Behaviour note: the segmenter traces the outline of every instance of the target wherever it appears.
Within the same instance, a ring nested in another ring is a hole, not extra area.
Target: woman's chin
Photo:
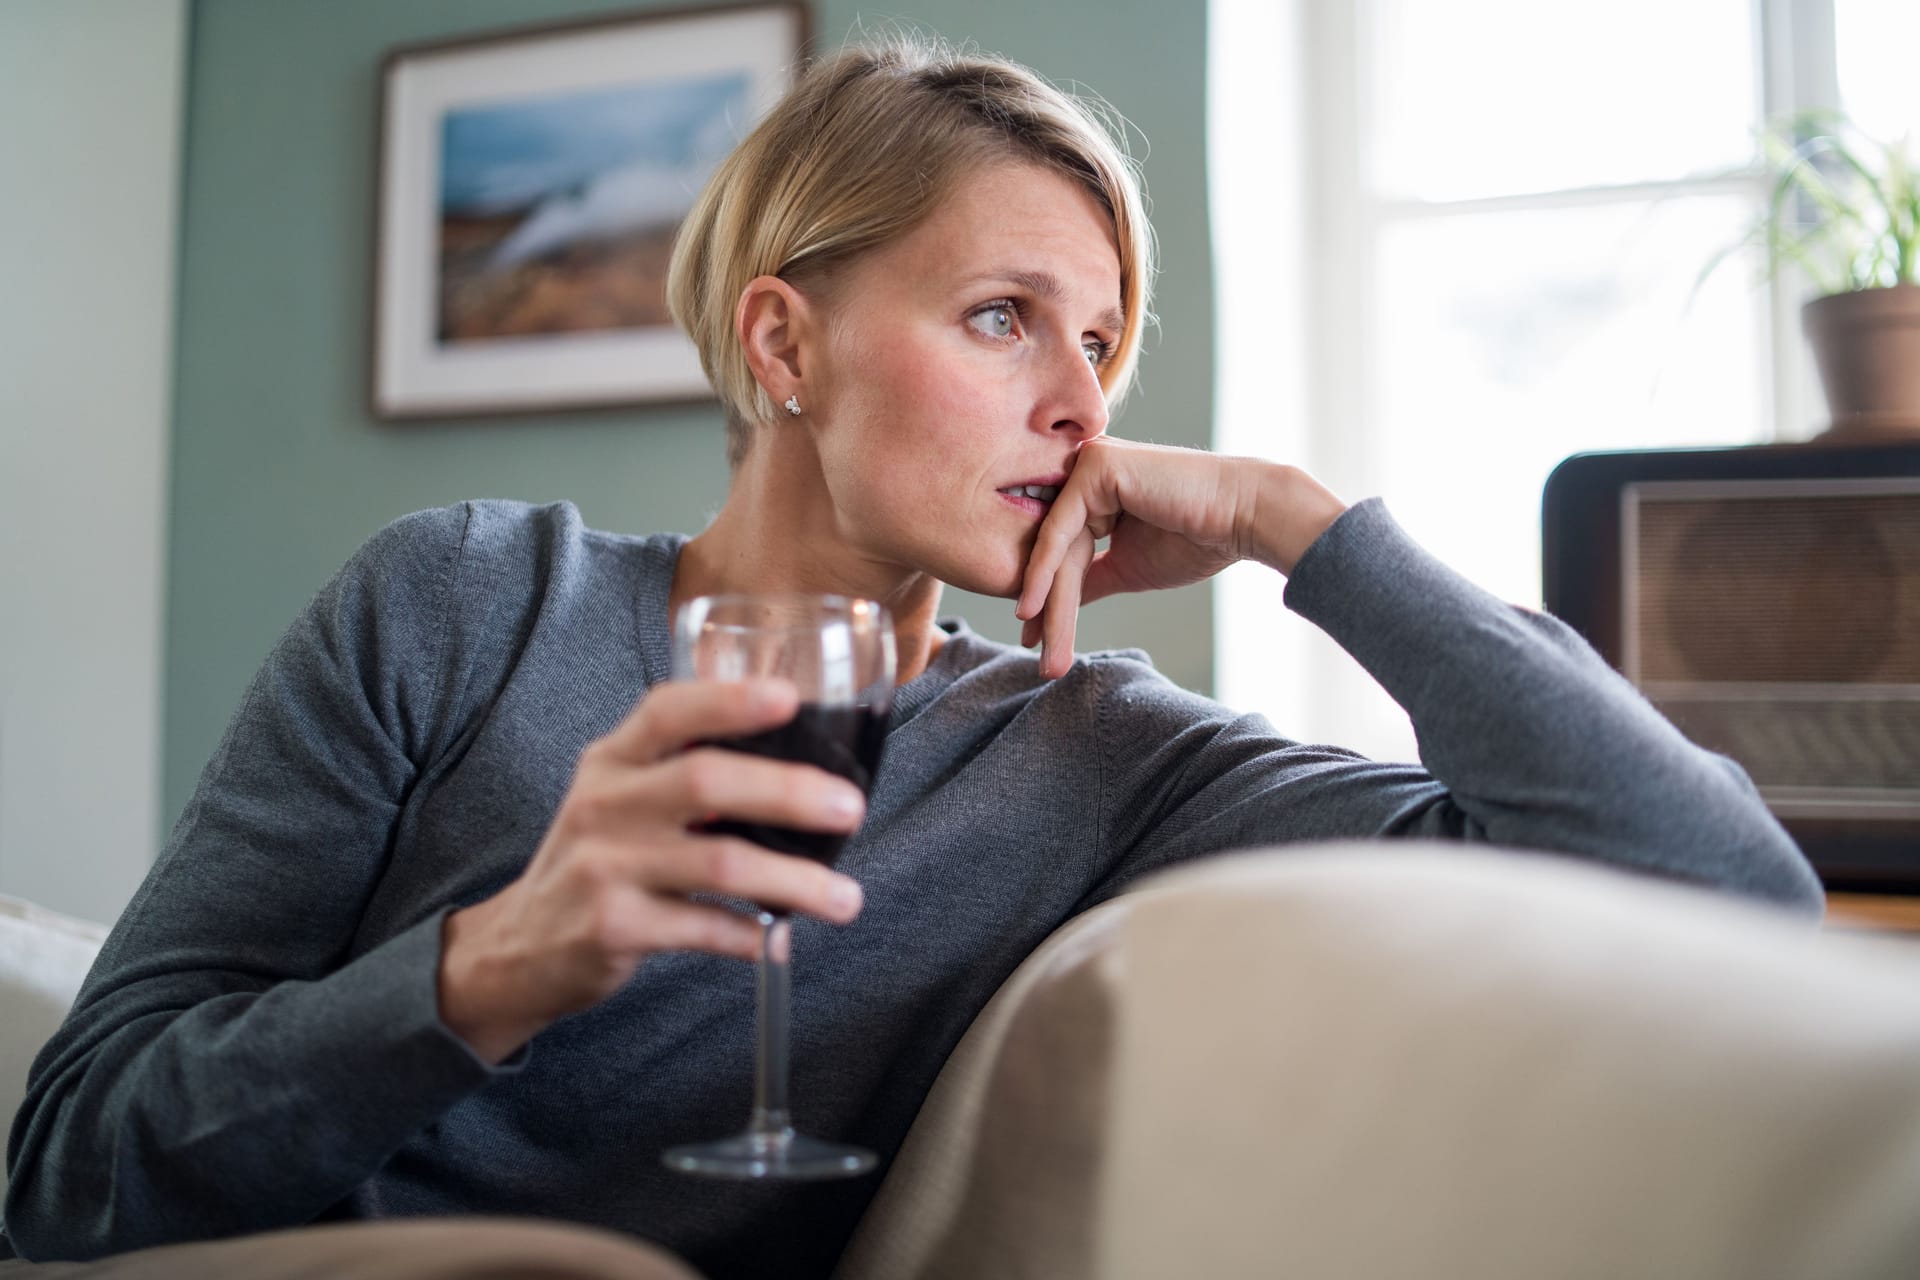
[[[941,580],[951,587],[980,595],[1012,600],[1017,599],[1024,587],[1026,562],[1024,552],[1018,559],[1004,564],[985,564],[975,563],[951,566],[949,572],[939,575]]]

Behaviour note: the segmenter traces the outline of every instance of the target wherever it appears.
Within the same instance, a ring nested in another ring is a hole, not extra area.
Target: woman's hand
[[[1177,587],[1204,580],[1240,559],[1253,558],[1288,574],[1306,548],[1346,509],[1339,499],[1300,469],[1258,459],[1225,457],[1202,451],[1144,444],[1102,436],[1080,446],[1070,476],[1040,527],[1015,614],[1025,621],[1022,643],[1043,642],[1040,673],[1054,679],[1070,668],[1078,607],[1110,595]],[[1095,540],[1110,536],[1109,548],[1095,555]]]
[[[664,950],[695,950],[753,959],[762,945],[759,925],[727,909],[687,901],[696,890],[726,895],[844,923],[858,915],[863,897],[856,882],[808,859],[778,854],[739,838],[698,834],[691,827],[721,817],[815,831],[852,832],[864,817],[865,799],[854,785],[821,769],[689,744],[750,734],[784,724],[798,712],[797,693],[787,682],[672,682],[655,686],[613,732],[589,745],[541,846],[520,878],[492,898],[447,917],[438,985],[442,1019],[484,1059],[497,1063],[551,1022],[597,1003],[624,985],[647,955]]]

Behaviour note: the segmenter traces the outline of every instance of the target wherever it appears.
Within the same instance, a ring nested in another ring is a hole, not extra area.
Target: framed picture
[[[703,399],[711,395],[692,344],[672,323],[666,307],[666,271],[676,229],[718,163],[785,91],[808,34],[805,4],[792,0],[624,15],[393,49],[383,60],[371,391],[371,411],[380,418],[451,416]]]

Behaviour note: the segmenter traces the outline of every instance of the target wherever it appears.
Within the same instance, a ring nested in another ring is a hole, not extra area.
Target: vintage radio
[[[1867,445],[1794,445],[1582,454],[1563,462],[1546,484],[1543,511],[1545,605],[1580,632],[1694,741],[1739,760],[1831,888],[1920,893],[1920,443]]]

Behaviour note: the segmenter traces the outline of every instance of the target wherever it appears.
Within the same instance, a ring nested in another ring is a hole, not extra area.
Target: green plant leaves
[[[1840,112],[1810,111],[1788,116],[1758,132],[1761,160],[1771,180],[1767,205],[1747,236],[1715,257],[1702,272],[1702,281],[1737,249],[1756,244],[1765,248],[1769,276],[1788,262],[1801,270],[1824,294],[1920,282],[1920,164],[1911,152],[1911,137],[1887,144],[1864,136]]]

